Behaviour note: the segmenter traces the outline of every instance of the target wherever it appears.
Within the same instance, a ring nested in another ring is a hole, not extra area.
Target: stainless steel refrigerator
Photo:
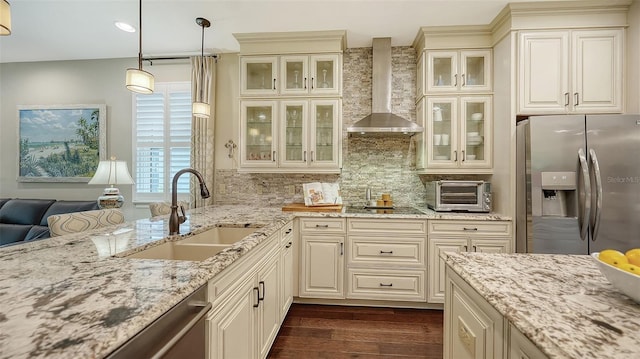
[[[516,252],[586,254],[609,248],[625,251],[631,248],[640,247],[640,115],[561,115],[557,116],[534,116],[517,124],[517,149]]]

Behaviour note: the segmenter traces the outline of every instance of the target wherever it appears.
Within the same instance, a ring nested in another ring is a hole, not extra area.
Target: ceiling
[[[372,37],[392,37],[392,46],[406,46],[411,44],[420,26],[488,24],[507,3],[525,0],[398,0],[375,1],[353,0],[219,0],[143,0],[143,56],[173,56],[199,54],[201,46],[201,29],[195,22],[196,17],[206,17],[213,25],[205,31],[205,53],[237,52],[240,48],[232,33],[327,30],[347,30],[347,47],[370,47]],[[12,35],[0,37],[0,62],[19,62],[136,57],[138,52],[138,33],[127,33],[114,27],[114,21],[124,21],[138,27],[138,0],[10,0],[12,16]]]

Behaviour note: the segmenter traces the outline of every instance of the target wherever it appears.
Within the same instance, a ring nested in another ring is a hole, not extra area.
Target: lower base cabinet
[[[243,275],[235,280],[227,277],[234,274],[233,270],[219,280],[230,283],[231,288],[225,290],[223,295],[216,297],[213,302],[213,309],[209,314],[207,318],[208,351],[210,359],[261,358],[266,358],[279,329],[281,323],[279,282],[280,256],[278,244],[279,235],[275,235],[273,239],[267,239],[269,251],[261,253],[245,270]],[[213,291],[222,287],[213,285]]]
[[[446,271],[446,299],[444,305],[444,359],[539,359],[548,358],[540,350],[455,272],[447,266]]]

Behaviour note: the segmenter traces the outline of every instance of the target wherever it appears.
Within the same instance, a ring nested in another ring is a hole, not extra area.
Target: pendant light
[[[139,43],[138,64],[138,68],[130,68],[126,70],[126,87],[131,91],[139,93],[148,94],[153,93],[154,89],[154,78],[152,74],[143,70],[142,69],[142,0],[139,0]]]
[[[206,82],[204,80],[204,29],[210,27],[210,22],[204,18],[199,17],[195,19],[197,24],[202,27],[201,59],[200,74],[199,95],[199,101],[194,101],[192,105],[192,110],[193,116],[203,118],[209,118],[210,114],[210,106],[204,98],[204,90],[203,88]]]
[[[0,0],[0,36],[6,36],[11,34],[11,20],[10,5],[7,0]]]

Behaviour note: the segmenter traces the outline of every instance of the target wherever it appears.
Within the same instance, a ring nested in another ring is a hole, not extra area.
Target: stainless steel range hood
[[[411,134],[424,131],[424,128],[413,122],[391,113],[392,77],[391,50],[391,38],[373,38],[373,63],[372,86],[372,113],[347,128],[348,133],[390,133]]]

